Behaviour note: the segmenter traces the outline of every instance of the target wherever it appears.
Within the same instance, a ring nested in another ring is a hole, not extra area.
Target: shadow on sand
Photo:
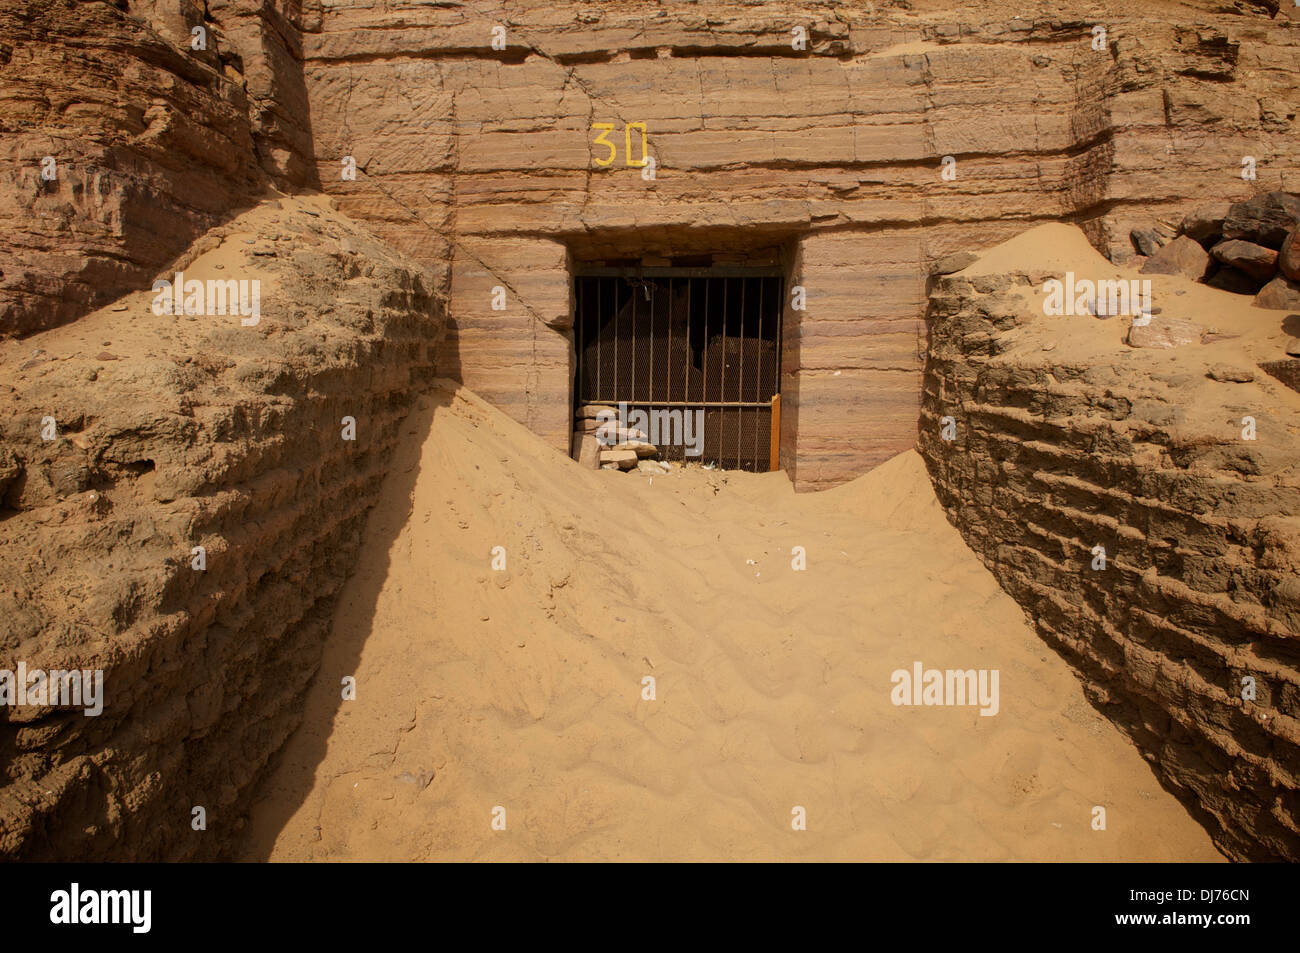
[[[458,384],[439,379],[427,392],[419,396],[401,425],[401,435],[376,502],[368,515],[356,563],[333,608],[331,628],[323,648],[319,667],[305,695],[301,723],[263,770],[242,836],[233,845],[234,860],[267,861],[283,828],[304,803],[313,786],[343,703],[341,677],[356,672],[370,629],[369,625],[349,624],[354,620],[372,620],[384,582],[392,565],[393,546],[412,514],[414,488],[419,476],[421,454],[437,413],[450,405]]]

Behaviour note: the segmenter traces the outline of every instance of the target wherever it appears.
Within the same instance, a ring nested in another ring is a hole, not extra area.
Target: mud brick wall
[[[1220,846],[1236,859],[1300,859],[1300,518],[1299,438],[1287,422],[1299,406],[1277,382],[1234,384],[1232,404],[1189,419],[1180,405],[1178,375],[1147,377],[1140,359],[1123,367],[1053,361],[1051,352],[1025,345],[1024,300],[1011,297],[1013,275],[940,279],[929,301],[930,336],[918,444],[949,519],[1036,623],[1041,636],[1077,666],[1095,703],[1135,739],[1168,785],[1208,818]],[[1257,418],[1258,439],[1251,443],[1239,437],[1244,407]],[[1105,571],[1093,570],[1093,546],[1101,544],[1108,555]],[[1251,702],[1242,698],[1242,677],[1254,677],[1258,696]],[[954,418],[955,440],[942,440],[940,421]]]
[[[247,328],[237,318],[153,316],[149,291],[124,299],[125,313],[101,310],[75,323],[12,344],[0,357],[6,387],[0,399],[0,494],[6,558],[0,561],[0,668],[103,668],[105,706],[98,718],[65,708],[0,707],[0,858],[15,860],[201,859],[222,856],[265,763],[299,722],[304,689],[318,668],[336,594],[352,571],[364,521],[399,440],[406,409],[434,375],[443,311],[420,269],[335,212],[287,199],[258,207],[205,237],[181,265],[202,277],[208,255],[243,249],[247,271],[263,281],[262,320]],[[193,806],[206,808],[207,831],[191,830]],[[58,425],[57,440],[41,440],[42,420],[49,415]],[[192,569],[192,547],[206,547],[206,570]],[[356,441],[343,440],[343,417],[356,419]]]

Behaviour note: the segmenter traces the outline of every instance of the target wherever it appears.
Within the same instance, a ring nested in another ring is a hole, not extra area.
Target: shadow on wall
[[[439,346],[437,360],[437,376],[463,383],[464,381],[462,363],[460,354],[461,346],[461,326],[454,313],[454,307],[448,306],[444,336]]]

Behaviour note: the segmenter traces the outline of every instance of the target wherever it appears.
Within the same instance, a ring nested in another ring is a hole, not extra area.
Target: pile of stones
[[[1130,237],[1139,255],[1148,256],[1140,269],[1146,274],[1180,274],[1222,290],[1254,296],[1256,306],[1279,310],[1300,309],[1300,197],[1283,191],[1263,193],[1242,202],[1204,205],[1186,216],[1171,239],[1160,227],[1134,230]]]
[[[666,462],[658,460],[659,450],[643,431],[626,427],[620,422],[618,408],[599,404],[584,404],[579,406],[575,415],[571,455],[581,464],[593,469],[631,470],[635,469],[655,473],[671,472],[672,466]]]

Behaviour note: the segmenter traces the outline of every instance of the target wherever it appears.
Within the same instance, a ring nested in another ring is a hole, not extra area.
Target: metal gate
[[[575,278],[576,403],[580,404],[627,405],[628,409],[662,413],[678,410],[703,424],[702,455],[688,457],[685,441],[660,441],[662,458],[713,463],[725,469],[766,471],[774,468],[773,440],[779,389],[783,280],[778,269],[730,268],[592,268],[581,269]]]

